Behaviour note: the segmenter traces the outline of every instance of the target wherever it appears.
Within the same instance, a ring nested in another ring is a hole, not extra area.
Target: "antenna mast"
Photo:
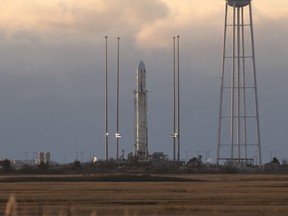
[[[108,42],[108,36],[105,36],[106,47],[105,64],[105,160],[108,161],[108,140],[109,136],[108,129],[108,48],[107,50]]]
[[[120,37],[118,37],[117,40],[118,43],[116,44],[118,45],[117,48],[117,102],[116,119],[116,135],[115,133],[116,139],[116,160],[120,159],[119,158],[119,140],[121,137],[120,133],[119,132],[119,74],[120,68],[119,70],[120,58],[120,52],[119,54],[120,47],[119,45]]]

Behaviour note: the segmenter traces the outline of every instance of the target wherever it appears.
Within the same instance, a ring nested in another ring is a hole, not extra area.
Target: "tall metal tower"
[[[117,97],[116,102],[116,135],[115,133],[116,141],[116,160],[120,159],[119,158],[119,140],[121,137],[121,135],[119,131],[119,90],[120,86],[119,84],[120,66],[120,42],[120,37],[118,37],[117,40],[118,44],[117,42],[117,82],[116,89],[117,89],[116,93]]]
[[[180,161],[180,47],[179,49],[180,41],[180,37],[178,34],[177,39],[177,73],[176,70],[176,42],[175,44],[176,37],[173,37],[173,131],[171,134],[171,136],[173,140],[173,161],[176,161],[176,151],[177,153],[177,161]]]
[[[109,130],[108,123],[108,36],[105,36],[105,160],[108,161],[109,152],[108,146],[109,148],[109,135],[108,128]]]
[[[219,113],[217,163],[223,160],[239,163],[248,163],[254,161],[258,164],[262,164],[261,153],[261,147],[258,106],[257,85],[255,61],[254,39],[251,4],[251,0],[226,0],[223,50],[221,74],[220,106]]]

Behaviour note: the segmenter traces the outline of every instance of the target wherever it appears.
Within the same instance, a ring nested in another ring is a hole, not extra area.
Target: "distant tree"
[[[240,169],[238,167],[234,166],[225,166],[224,168],[224,172],[228,174],[230,174],[239,173],[240,171]]]
[[[72,165],[72,169],[77,169],[75,170],[81,169],[81,165],[80,161],[76,160],[75,160]]]
[[[280,164],[280,161],[275,157],[273,157],[272,162],[276,164]]]
[[[187,162],[188,167],[189,166],[196,167],[198,166],[199,168],[202,164],[202,160],[201,162],[202,159],[202,157],[200,154],[198,157],[194,157]]]
[[[5,172],[13,170],[12,169],[10,160],[6,159],[2,161],[0,161],[0,166],[1,164],[2,170]]]
[[[48,170],[49,168],[49,163],[46,163],[42,161],[43,162],[40,162],[39,166],[38,164],[38,169],[41,170]]]
[[[23,165],[20,170],[26,172],[30,172],[30,171],[34,170],[35,167],[32,166],[27,164],[23,164]]]

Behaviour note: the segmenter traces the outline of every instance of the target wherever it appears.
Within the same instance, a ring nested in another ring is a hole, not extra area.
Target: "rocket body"
[[[143,160],[148,159],[148,142],[147,115],[147,100],[146,79],[146,69],[144,64],[142,60],[138,65],[137,72],[137,87],[135,91],[134,90],[135,110],[135,155],[138,159]]]

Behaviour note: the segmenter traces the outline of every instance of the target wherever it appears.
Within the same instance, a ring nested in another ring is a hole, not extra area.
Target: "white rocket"
[[[143,61],[141,61],[138,66],[137,71],[137,87],[135,91],[134,90],[135,104],[135,155],[139,160],[143,160],[148,159],[148,142],[147,115],[147,100],[146,79],[146,70]]]

